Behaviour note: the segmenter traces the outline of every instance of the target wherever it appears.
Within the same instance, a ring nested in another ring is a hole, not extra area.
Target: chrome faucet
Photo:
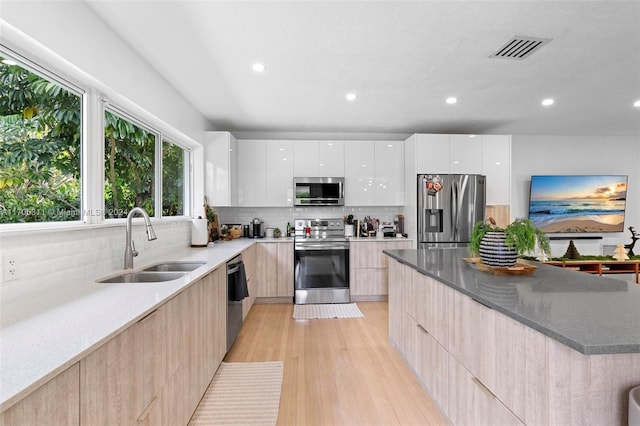
[[[150,218],[146,211],[139,207],[133,207],[127,215],[126,224],[126,242],[124,258],[124,269],[133,269],[133,258],[139,254],[135,249],[135,246],[132,240],[131,231],[132,223],[132,219],[135,213],[140,213],[143,217],[145,222],[147,237],[149,241],[157,239],[155,232],[151,224]]]

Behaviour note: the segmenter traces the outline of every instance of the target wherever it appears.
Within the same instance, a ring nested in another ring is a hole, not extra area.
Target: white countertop
[[[99,346],[190,285],[256,242],[268,242],[268,239],[236,239],[205,248],[187,248],[159,258],[145,264],[135,264],[136,270],[161,261],[174,260],[196,260],[207,261],[205,265],[174,281],[159,283],[121,284],[107,284],[91,282],[75,282],[55,287],[46,287],[38,292],[0,306],[0,411],[2,411],[94,350]]]

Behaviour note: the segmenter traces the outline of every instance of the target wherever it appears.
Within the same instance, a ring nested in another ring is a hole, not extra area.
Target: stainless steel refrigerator
[[[418,209],[417,213],[418,221],[418,248],[447,247],[463,247],[469,243],[472,230],[476,222],[484,220],[486,203],[486,176],[480,175],[419,174],[418,179]]]

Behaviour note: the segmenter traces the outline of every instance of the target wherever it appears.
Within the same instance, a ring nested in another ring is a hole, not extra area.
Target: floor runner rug
[[[316,304],[294,305],[293,319],[313,319],[336,318],[350,318],[365,317],[354,302],[350,304]]]
[[[222,363],[188,425],[275,425],[277,421],[283,374],[283,362],[235,363]]]

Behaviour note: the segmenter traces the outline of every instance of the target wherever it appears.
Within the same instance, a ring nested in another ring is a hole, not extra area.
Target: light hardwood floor
[[[226,362],[284,361],[284,373],[278,425],[448,425],[447,421],[397,353],[388,342],[388,302],[357,302],[365,318],[300,320],[292,319],[293,305],[254,305],[246,318],[237,341],[225,358]]]

